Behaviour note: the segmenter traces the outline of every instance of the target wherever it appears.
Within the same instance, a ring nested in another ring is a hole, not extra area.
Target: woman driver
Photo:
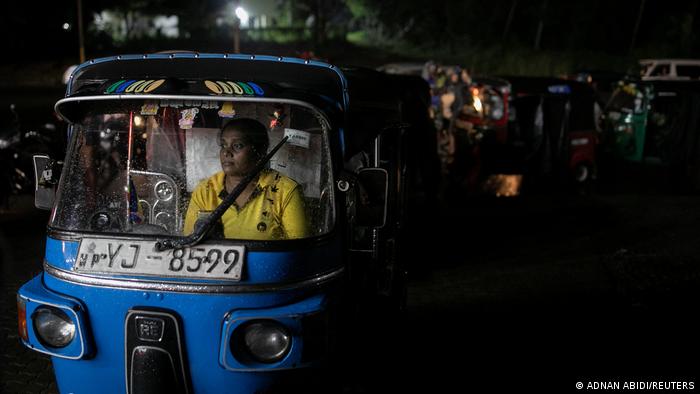
[[[261,240],[291,239],[307,237],[308,231],[303,196],[300,186],[293,180],[272,169],[265,169],[252,181],[246,187],[221,218],[225,238]],[[192,233],[199,214],[213,211],[222,201],[255,166],[266,153],[269,145],[267,130],[263,124],[251,118],[239,118],[228,122],[220,132],[220,162],[223,170],[204,180],[194,189],[185,218],[184,234]]]

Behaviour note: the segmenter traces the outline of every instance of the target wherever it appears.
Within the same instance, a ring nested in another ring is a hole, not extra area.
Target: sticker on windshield
[[[160,103],[160,107],[164,107],[179,108],[183,106],[184,104],[183,100],[161,100]]]
[[[219,106],[217,102],[213,101],[203,101],[201,105],[201,108],[204,109],[217,109]]]
[[[195,118],[200,109],[197,108],[186,109],[181,111],[182,118],[179,121],[179,125],[181,129],[191,129],[193,125]]]
[[[236,95],[259,96],[264,96],[264,91],[260,86],[252,82],[247,82],[217,81],[205,80],[204,85],[212,92],[218,95]]]
[[[154,80],[145,80],[121,80],[112,84],[105,90],[104,94],[114,94],[137,93],[149,93],[155,90],[162,85],[165,81],[164,79]]]
[[[284,136],[289,138],[287,142],[288,144],[305,148],[309,149],[310,139],[310,133],[300,130],[285,128]]]
[[[223,118],[231,118],[235,116],[236,115],[236,111],[233,107],[233,103],[231,102],[227,102],[223,103],[222,108],[218,111],[218,115]]]
[[[146,103],[142,105],[140,113],[142,115],[157,115],[158,110],[159,106],[157,102],[146,102]]]

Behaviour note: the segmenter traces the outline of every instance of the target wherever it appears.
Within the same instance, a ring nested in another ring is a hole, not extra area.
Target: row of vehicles
[[[683,182],[696,184],[696,153],[693,149],[696,126],[695,114],[699,82],[692,70],[700,65],[697,60],[681,59],[647,59],[641,61],[641,77],[631,77],[625,74],[607,71],[582,71],[565,78],[509,76],[488,77],[478,76],[450,85],[450,75],[458,75],[459,66],[437,66],[430,62],[420,68],[418,64],[392,64],[382,67],[387,72],[422,75],[431,84],[433,96],[433,112],[439,135],[443,137],[443,161],[448,179],[453,178],[462,186],[459,190],[507,196],[517,195],[522,188],[571,186],[584,189],[601,175],[608,176],[615,172],[615,160],[630,163],[655,163],[672,168],[671,174],[685,174]],[[672,70],[662,77],[654,74],[663,68]],[[452,98],[456,91],[460,98]]]
[[[700,81],[674,80],[642,81],[634,80],[626,80],[619,83],[606,107],[602,120],[604,127],[604,140],[602,151],[611,158],[632,165],[658,168],[665,172],[672,182],[671,186],[679,190],[694,191],[700,190],[699,153],[697,139],[700,123],[698,118],[700,98]]]
[[[433,112],[439,134],[442,138],[444,172],[448,180],[459,185],[459,191],[508,196],[518,195],[523,187],[540,184],[587,183],[596,177],[596,148],[599,138],[596,119],[601,107],[590,84],[572,79],[511,76],[476,76],[450,84],[450,75],[460,74],[451,70],[459,67],[427,65],[422,70],[416,66],[392,64],[382,67],[387,72],[413,74],[420,73],[431,85],[433,97]]]
[[[362,340],[357,335],[404,306],[410,210],[432,202],[438,174],[436,137],[445,130],[454,137],[449,171],[466,170],[467,187],[500,195],[518,195],[523,180],[585,183],[597,177],[599,142],[610,141],[626,159],[641,160],[647,153],[649,136],[664,134],[647,128],[649,116],[659,125],[678,122],[650,114],[651,89],[621,85],[605,109],[606,128],[596,122],[601,107],[590,84],[576,80],[532,77],[457,78],[449,104],[453,117],[440,127],[430,117],[447,108],[432,108],[435,86],[416,73],[338,67],[314,60],[263,56],[175,52],[111,57],[89,61],[73,70],[65,96],[55,104],[56,113],[69,125],[66,155],[35,155],[35,206],[50,210],[43,271],[20,288],[17,295],[19,337],[28,348],[51,356],[60,392],[170,393],[267,392],[301,391],[321,375],[316,369],[335,364]],[[262,127],[265,144],[225,134],[228,124],[240,118]],[[248,235],[226,236],[216,229],[251,207],[254,200],[262,207],[236,226],[253,226]],[[244,172],[231,172],[241,154],[262,145],[266,147]],[[222,191],[211,195],[211,208],[191,210],[202,185]],[[682,110],[693,114],[699,100],[690,99]],[[291,223],[284,211],[294,198],[296,206]],[[241,175],[231,191],[226,177]],[[654,97],[668,97],[665,90],[654,88]],[[194,216],[198,221],[186,231],[186,222]],[[692,90],[675,93],[696,98]],[[238,200],[246,190],[251,190],[246,200]]]

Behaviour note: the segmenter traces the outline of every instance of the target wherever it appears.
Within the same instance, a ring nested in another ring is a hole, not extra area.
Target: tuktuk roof
[[[209,96],[213,99],[230,96],[268,97],[300,100],[322,107],[335,106],[343,110],[347,108],[346,83],[341,72],[334,66],[326,63],[302,59],[255,55],[203,54],[192,52],[175,52],[138,55],[122,55],[91,60],[79,66],[71,75],[66,94],[66,98],[77,98],[90,96],[163,95]],[[56,109],[62,114],[60,102]]]
[[[338,67],[324,62],[294,58],[259,55],[208,54],[191,52],[175,52],[138,55],[123,55],[91,60],[79,66],[70,77],[65,99],[58,101],[56,111],[67,119],[72,119],[71,106],[83,100],[112,97],[122,99],[139,97],[206,96],[214,100],[225,97],[254,97],[302,101],[311,104],[326,114],[332,122],[339,122],[344,132],[345,156],[353,154],[362,148],[383,130],[402,121],[402,104],[416,92],[420,95],[428,93],[416,78],[389,75],[368,69]]]

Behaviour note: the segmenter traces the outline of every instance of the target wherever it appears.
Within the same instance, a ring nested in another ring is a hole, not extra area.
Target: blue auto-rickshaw
[[[43,272],[21,287],[17,295],[20,338],[27,347],[51,356],[59,391],[66,393],[200,393],[289,391],[304,371],[329,364],[353,340],[348,328],[359,322],[355,314],[366,306],[402,307],[406,274],[400,257],[407,171],[405,162],[399,81],[375,72],[338,68],[322,62],[280,57],[176,52],[108,57],[85,62],[72,73],[65,97],[56,103],[56,112],[70,124],[66,159],[35,156],[36,206],[51,210]],[[214,211],[204,213],[193,234],[183,234],[183,219],[190,195],[199,182],[219,170],[218,131],[225,122],[234,117],[253,117],[269,128],[270,150],[253,172],[271,168],[295,180],[302,188],[310,235],[301,239],[260,240],[219,238],[215,233],[216,223],[235,198],[236,188]]]

